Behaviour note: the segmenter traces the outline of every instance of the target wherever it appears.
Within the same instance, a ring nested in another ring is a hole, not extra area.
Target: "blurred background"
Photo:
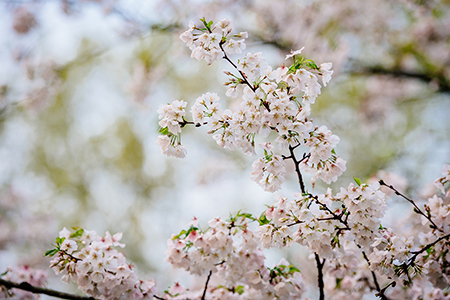
[[[262,191],[250,178],[251,163],[257,158],[221,149],[203,128],[184,128],[183,144],[187,146],[188,156],[182,160],[164,157],[155,143],[158,133],[157,108],[176,99],[193,103],[203,92],[218,92],[225,106],[232,106],[225,96],[223,69],[233,70],[225,61],[208,65],[190,58],[190,51],[178,37],[188,26],[189,20],[230,18],[236,31],[249,31],[246,52],[262,51],[270,65],[278,67],[290,51],[305,47],[303,54],[319,63],[331,61],[335,72],[332,80],[312,107],[312,115],[316,125],[325,125],[341,138],[336,150],[347,163],[347,172],[332,186],[335,192],[357,177],[365,181],[380,177],[418,199],[436,191],[428,184],[441,175],[442,165],[450,162],[450,1],[393,0],[363,1],[354,0],[280,1],[251,0],[93,1],[0,1],[0,273],[8,266],[28,265],[38,268],[47,268],[49,259],[42,257],[62,228],[75,226],[96,231],[100,234],[123,232],[127,259],[134,264],[143,278],[156,278],[160,290],[182,277],[163,262],[167,238],[184,228],[195,215],[203,225],[216,216],[226,217],[240,209],[257,215],[274,201],[274,195]],[[283,252],[268,250],[269,261],[276,262],[282,255],[299,264],[309,265],[300,246]],[[291,196],[298,188],[294,175],[284,185],[281,196]],[[313,191],[319,193],[326,190],[326,185],[318,183]],[[314,287],[316,274],[304,274]],[[390,206],[398,208],[399,199],[390,199]],[[58,287],[58,280],[50,279],[53,287]]]

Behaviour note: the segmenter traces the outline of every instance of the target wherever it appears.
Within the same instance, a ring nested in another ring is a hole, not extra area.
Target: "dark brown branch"
[[[248,82],[247,78],[244,73],[240,70],[239,70],[237,66],[227,55],[223,47],[224,42],[221,41],[219,44],[220,48],[222,51],[224,55],[224,57],[223,58],[229,62],[240,74],[244,83],[248,86],[249,86],[252,91],[255,92],[256,90],[256,88]]]
[[[30,292],[34,294],[42,294],[63,299],[84,300],[95,300],[95,298],[91,297],[84,296],[80,296],[66,293],[52,290],[44,288],[38,287],[33,286],[26,282],[18,283],[13,282],[5,280],[4,280],[0,278],[0,285],[4,286],[9,289],[13,288],[22,290]]]
[[[319,255],[316,253],[314,253],[317,267],[318,271],[318,284],[320,296],[319,295],[319,300],[323,300],[325,299],[324,292],[323,270],[323,268],[325,262],[325,258],[321,263]]]
[[[381,290],[379,294],[380,296],[383,295],[383,297],[385,293],[388,288],[392,286],[393,287],[397,286],[396,285],[396,282],[395,281],[391,281],[389,284],[382,289]]]
[[[257,87],[253,86],[247,79],[246,75],[240,70],[238,68],[234,63],[227,55],[223,47],[224,42],[222,40],[219,44],[219,46],[222,51],[224,55],[223,59],[224,58],[226,60],[238,71],[242,78],[242,82],[246,84],[255,94]],[[270,112],[270,108],[268,103],[266,101],[262,101],[263,104],[266,109]]]
[[[450,92],[450,83],[449,81],[442,72],[434,74],[418,72],[416,71],[410,72],[412,71],[402,70],[398,68],[387,68],[380,66],[365,66],[349,71],[353,75],[385,75],[394,77],[418,79],[427,83],[436,81],[439,87],[438,91],[447,93]]]
[[[376,289],[378,293],[376,294],[383,300],[389,300],[389,298],[385,296],[381,289],[376,276],[375,272],[371,270],[372,277],[375,285],[375,289]],[[371,264],[369,259],[364,251],[362,251],[363,256],[367,263],[369,267],[369,270]],[[358,245],[359,248],[362,248],[360,247],[362,246]]]
[[[298,161],[295,156],[294,149],[297,147],[289,146],[290,155],[288,158],[292,159],[294,161],[295,169],[296,172],[298,177],[300,187],[302,194],[306,194],[306,190],[304,184],[303,179],[299,166],[300,162],[301,162],[306,158],[305,154],[302,160]]]
[[[201,300],[205,300],[206,294],[207,289],[209,281],[210,281],[210,278],[212,274],[212,269],[209,273],[209,274],[206,281],[203,293]]]
[[[381,179],[382,180],[379,180],[380,185],[386,186],[387,187],[394,191],[395,194],[402,197],[403,198],[409,202],[414,206],[414,212],[423,216],[432,224],[431,227],[432,228],[441,231],[439,232],[443,232],[443,230],[438,227],[433,221],[430,216],[421,211],[414,201],[401,193],[392,186],[387,184]]]
[[[410,265],[414,262],[418,255],[419,255],[435,245],[441,241],[450,238],[450,234],[448,234],[441,237],[432,243],[429,244],[422,248],[422,249],[418,251],[414,251],[410,252],[414,255],[408,260],[408,265]]]
[[[322,209],[327,211],[327,212],[333,216],[333,217],[329,219],[334,219],[339,221],[347,227],[344,228],[349,229],[350,229],[349,224],[348,226],[347,216],[346,219],[343,219],[343,217],[346,211],[346,210],[345,206],[343,210],[339,215],[334,212],[325,204],[319,201],[318,197],[311,194],[309,194],[309,197],[315,200],[316,204],[323,208]]]

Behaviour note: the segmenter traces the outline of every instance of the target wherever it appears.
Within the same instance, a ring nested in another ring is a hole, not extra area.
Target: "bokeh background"
[[[347,162],[347,171],[332,187],[337,190],[357,177],[366,181],[381,177],[417,199],[430,194],[430,182],[440,176],[443,164],[450,161],[450,1],[389,0],[297,1],[234,0],[62,1],[34,1],[0,1],[0,273],[8,266],[28,265],[46,269],[49,260],[42,257],[62,228],[75,226],[98,231],[123,232],[127,257],[144,277],[157,279],[160,291],[173,282],[186,280],[164,262],[166,239],[180,231],[195,215],[205,227],[207,221],[217,216],[225,217],[239,209],[258,214],[274,201],[274,195],[262,191],[250,178],[250,167],[254,157],[221,149],[203,128],[184,128],[183,143],[188,148],[188,157],[182,160],[164,157],[155,143],[158,133],[157,108],[162,104],[182,99],[192,104],[203,92],[216,92],[222,97],[224,107],[233,105],[225,96],[223,69],[232,70],[225,62],[217,62],[210,66],[190,58],[190,52],[178,37],[187,27],[189,20],[231,18],[236,31],[249,31],[246,51],[261,51],[273,67],[282,64],[287,53],[305,46],[304,54],[318,63],[332,61],[335,72],[332,80],[312,107],[315,123],[329,128],[342,139],[336,150]],[[283,255],[308,269],[307,253],[298,246],[280,253],[274,250],[268,251],[269,260],[275,262]],[[290,196],[299,190],[294,176],[284,184],[281,196]],[[388,203],[392,208],[386,219],[387,224],[405,208],[394,198]],[[59,286],[49,270],[51,286],[73,291],[75,287]],[[327,189],[326,185],[318,183],[313,191],[319,193]],[[315,274],[304,274],[314,287]]]

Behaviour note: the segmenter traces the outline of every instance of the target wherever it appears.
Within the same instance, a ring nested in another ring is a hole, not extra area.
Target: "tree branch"
[[[402,194],[398,191],[391,185],[386,184],[382,179],[380,180],[379,181],[380,185],[386,186],[387,187],[394,191],[395,194],[402,197],[403,198],[409,202],[414,206],[414,212],[423,216],[432,224],[431,226],[432,228],[441,231],[439,232],[443,232],[443,230],[439,228],[438,227],[433,221],[431,218],[431,216],[427,215],[419,209],[419,208],[413,200],[409,198]]]
[[[212,270],[210,270],[209,274],[206,281],[203,293],[201,300],[205,300],[206,294],[207,289],[210,278],[212,274]]]
[[[412,257],[408,259],[408,262],[404,262],[403,264],[397,266],[405,272],[409,280],[410,278],[408,269],[412,266],[419,255],[435,245],[441,241],[450,238],[450,233],[439,238],[435,241],[423,247],[423,248],[418,251],[412,251],[410,252],[414,255]],[[395,281],[391,281],[389,284],[380,291],[380,295],[384,295],[384,292],[391,286],[395,287],[396,283]]]
[[[375,272],[371,270],[371,272],[375,286],[375,288],[378,292],[377,296],[378,296],[383,300],[389,300],[389,298],[385,296],[381,289],[376,276]],[[367,263],[369,267],[369,270],[371,264],[369,259],[364,251],[362,251],[363,256]],[[358,246],[361,250],[361,246],[359,245]]]
[[[441,73],[432,74],[419,72],[412,72],[395,68],[390,69],[380,66],[363,66],[363,67],[349,71],[351,75],[385,75],[395,77],[402,77],[407,78],[418,79],[428,83],[436,81],[439,87],[438,91],[444,93],[450,92],[450,83],[448,79]]]
[[[84,296],[80,296],[66,293],[48,289],[44,288],[38,287],[33,286],[26,282],[18,283],[13,282],[5,280],[0,278],[0,286],[4,286],[8,289],[14,288],[30,292],[34,294],[44,294],[46,295],[63,299],[82,300],[95,300],[95,298],[91,297]]]
[[[301,162],[308,156],[306,155],[305,154],[302,160],[298,161],[295,156],[294,150],[298,145],[294,147],[289,145],[290,156],[288,157],[286,157],[286,159],[289,158],[293,160],[294,161],[295,169],[296,172],[298,177],[300,188],[303,195],[304,193],[305,195],[306,191],[302,176],[299,166],[300,162]]]
[[[318,271],[318,284],[320,296],[319,295],[319,300],[323,300],[325,299],[324,292],[323,270],[323,268],[325,262],[325,258],[321,263],[319,255],[316,253],[314,253],[317,267]]]
[[[222,51],[224,55],[224,57],[223,58],[229,62],[240,74],[244,83],[248,86],[249,86],[252,91],[255,92],[256,90],[256,88],[248,82],[248,81],[244,73],[238,69],[238,67],[234,63],[227,55],[224,49],[223,48],[223,42],[221,42],[220,41],[219,46]]]

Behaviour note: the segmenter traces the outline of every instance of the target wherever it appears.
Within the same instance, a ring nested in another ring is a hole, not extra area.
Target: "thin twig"
[[[26,282],[18,283],[13,282],[5,280],[0,278],[0,285],[5,287],[9,289],[13,288],[22,290],[30,292],[34,294],[44,294],[46,295],[63,299],[82,300],[95,300],[95,298],[91,297],[74,295],[45,288],[37,287],[33,286]]]
[[[409,258],[407,263],[402,263],[404,264],[399,265],[399,267],[406,271],[406,275],[410,278],[408,269],[413,265],[418,256],[422,253],[426,251],[441,241],[450,238],[450,234],[445,235],[439,238],[433,242],[423,247],[423,248],[418,251],[412,251],[410,252],[414,255],[410,258]],[[384,292],[391,286],[395,287],[395,281],[391,281],[389,284],[380,291],[380,295],[384,295]]]
[[[244,83],[248,86],[249,86],[252,91],[255,92],[256,90],[256,88],[248,82],[247,78],[244,73],[240,70],[239,70],[237,66],[227,55],[224,49],[223,48],[223,42],[220,42],[219,45],[224,55],[224,57],[223,58],[229,62],[240,74]]]
[[[450,234],[448,234],[446,235],[441,237],[432,243],[429,244],[422,248],[422,249],[418,251],[414,251],[410,252],[414,255],[409,259],[408,264],[409,264],[413,263],[417,257],[417,256],[426,251],[430,248],[437,244],[439,242],[445,239],[449,239],[450,238]]]
[[[248,81],[247,77],[242,71],[238,69],[237,65],[228,57],[224,49],[223,48],[224,41],[219,42],[219,46],[222,51],[224,55],[223,59],[224,58],[226,60],[238,71],[242,78],[242,82],[246,84],[254,93],[256,92],[257,88]],[[262,100],[262,103],[268,112],[270,112],[270,108],[268,103],[267,102]]]
[[[431,216],[429,216],[420,210],[419,208],[413,200],[407,197],[401,193],[392,186],[387,184],[381,179],[382,180],[379,180],[380,185],[386,186],[387,187],[394,191],[395,194],[402,197],[403,198],[409,202],[415,207],[414,212],[423,216],[433,225],[431,227],[442,232],[444,231],[438,227],[433,221],[431,218]]]

